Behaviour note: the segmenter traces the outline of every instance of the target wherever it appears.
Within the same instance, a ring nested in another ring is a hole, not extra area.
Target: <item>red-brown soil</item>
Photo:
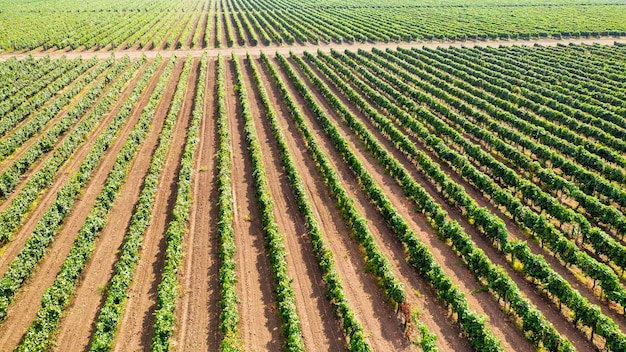
[[[185,238],[184,248],[183,265],[179,278],[181,285],[181,295],[176,314],[178,323],[173,340],[175,351],[195,351],[218,350],[219,346],[218,334],[219,310],[219,240],[215,233],[217,225],[217,210],[215,206],[217,201],[216,172],[216,163],[215,156],[217,144],[215,109],[215,82],[212,78],[216,70],[215,61],[209,61],[207,70],[208,78],[206,87],[197,87],[205,89],[204,110],[193,174],[193,200],[188,234]]]
[[[237,98],[233,89],[234,83],[234,73],[230,61],[226,65],[226,102],[229,119],[230,135],[232,146],[232,162],[233,167],[232,176],[234,211],[234,227],[236,251],[235,255],[237,283],[236,289],[240,302],[238,307],[240,316],[239,333],[246,351],[279,350],[282,343],[280,332],[280,323],[274,298],[272,275],[270,269],[270,263],[265,251],[264,239],[252,173],[252,169],[243,132],[243,121]]]

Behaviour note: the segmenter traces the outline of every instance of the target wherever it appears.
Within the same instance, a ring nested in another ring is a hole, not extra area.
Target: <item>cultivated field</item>
[[[626,45],[576,45],[352,50],[272,56],[181,57],[85,59],[15,58],[0,62],[0,343],[2,350],[107,351],[300,350],[323,351],[441,351],[626,350],[626,240]]]
[[[99,0],[15,0],[0,2],[0,50],[11,52],[38,51],[81,51],[198,49],[218,47],[240,47],[350,43],[359,42],[409,42],[422,41],[513,40],[551,38],[621,37],[626,35],[626,8],[623,0],[560,0],[544,1],[484,0],[471,2],[458,0],[396,0],[383,2],[376,0],[166,0],[105,1]]]

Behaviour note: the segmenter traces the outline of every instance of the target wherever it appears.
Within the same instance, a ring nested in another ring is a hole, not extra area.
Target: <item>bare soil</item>
[[[215,233],[217,226],[217,210],[216,163],[215,156],[218,143],[215,113],[215,80],[211,78],[216,73],[216,61],[209,61],[207,70],[208,78],[206,87],[196,87],[205,90],[204,111],[193,174],[193,200],[190,217],[189,232],[185,239],[183,261],[184,265],[179,276],[181,287],[181,295],[176,314],[178,323],[173,340],[174,349],[180,351],[214,351],[219,349],[218,329],[219,313],[219,241]]]
[[[312,246],[308,237],[305,222],[298,209],[295,197],[281,163],[279,151],[270,129],[263,107],[248,66],[244,61],[245,69],[245,82],[258,140],[261,147],[265,169],[268,181],[268,186],[273,199],[274,213],[280,231],[285,237],[286,248],[288,255],[286,259],[288,271],[296,297],[296,307],[300,320],[304,343],[309,350],[330,351],[336,351],[341,349],[344,343],[344,337],[332,308],[325,296],[325,291],[322,283],[322,273],[316,261]]]
[[[274,286],[270,267],[270,263],[265,250],[264,237],[252,174],[252,168],[245,141],[243,129],[244,125],[236,95],[233,89],[234,84],[234,74],[231,61],[226,66],[226,100],[229,119],[233,169],[232,176],[234,211],[234,227],[236,251],[235,255],[237,284],[236,289],[240,302],[238,309],[240,314],[239,335],[246,351],[270,351],[279,350],[282,344],[279,319],[273,291]]]

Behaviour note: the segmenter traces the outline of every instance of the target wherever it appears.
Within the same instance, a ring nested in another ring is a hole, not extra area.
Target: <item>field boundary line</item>
[[[205,51],[209,57],[227,56],[234,52],[237,56],[242,56],[248,53],[253,57],[257,57],[264,53],[270,56],[274,56],[276,52],[286,56],[291,52],[302,55],[305,51],[312,52],[322,51],[329,54],[333,50],[341,51],[346,50],[355,51],[359,49],[368,50],[375,48],[383,49],[390,48],[432,48],[469,47],[528,46],[538,45],[549,46],[576,44],[592,44],[613,45],[617,43],[626,44],[626,38],[610,37],[598,37],[600,38],[572,39],[506,40],[490,41],[405,42],[378,43],[333,44],[281,46],[267,46],[199,49],[155,50],[80,51],[30,52],[15,53],[0,51],[0,62],[13,57],[21,59],[31,56],[35,58],[42,58],[48,56],[53,60],[64,56],[69,60],[81,57],[87,58],[96,57],[104,60],[114,54],[117,58],[127,55],[132,59],[144,55],[148,58],[155,58],[159,55],[166,57],[173,55],[180,57],[191,56],[195,58],[201,58]]]

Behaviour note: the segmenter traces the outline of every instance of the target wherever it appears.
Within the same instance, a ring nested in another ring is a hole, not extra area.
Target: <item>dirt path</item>
[[[347,101],[333,89],[333,90],[359,119],[365,123],[376,139],[386,147],[397,160],[401,162],[410,173],[447,212],[450,216],[461,224],[468,235],[470,235],[478,247],[483,249],[487,255],[494,263],[503,267],[511,278],[516,282],[522,292],[546,317],[565,336],[578,348],[582,350],[588,350],[593,348],[588,341],[581,336],[580,332],[565,319],[551,302],[536,293],[536,288],[510,267],[506,261],[492,248],[490,243],[483,238],[465,219],[456,208],[449,206],[429,180],[421,174],[407,157],[402,154],[384,138],[379,134],[374,126]],[[473,296],[485,295],[479,302],[491,301],[494,309],[488,308],[495,317],[504,315],[497,306],[498,304],[489,293],[484,292]],[[395,198],[402,192],[399,188],[395,191],[385,190],[395,204]],[[440,163],[442,169],[446,170],[446,165],[442,163],[428,151],[424,150],[435,162]],[[522,336],[522,341],[512,344],[518,350],[523,343],[529,344]],[[461,182],[468,191],[471,187]],[[421,145],[416,142],[417,149],[422,149]],[[507,318],[501,317],[505,322],[510,324]],[[515,335],[511,334],[506,337],[513,339]],[[471,303],[471,307],[476,308],[475,304]],[[469,271],[465,270],[469,276]]]
[[[272,88],[270,95],[282,126],[291,153],[300,170],[307,191],[319,219],[319,223],[336,260],[335,264],[338,274],[342,277],[345,293],[358,319],[363,326],[369,343],[375,351],[400,351],[408,349],[407,342],[393,310],[387,303],[373,276],[365,272],[365,264],[358,245],[352,238],[324,184],[314,163],[307,153],[304,142],[295,126],[289,113],[283,105],[280,93],[276,91],[275,85],[271,84]],[[301,99],[297,99],[304,113],[311,114]],[[299,97],[292,86],[287,84],[294,97]],[[264,72],[264,81],[270,82],[269,76]],[[284,74],[280,72],[281,78],[286,82]]]
[[[95,51],[51,52],[30,52],[20,53],[4,52],[0,53],[0,61],[13,57],[21,59],[31,55],[36,58],[48,56],[54,59],[63,56],[72,59],[78,57],[89,57],[96,56],[103,59],[108,57],[113,53],[117,56],[129,55],[132,59],[145,55],[149,58],[153,58],[159,55],[168,56],[174,53],[180,57],[188,55],[198,58],[206,51],[210,57],[216,57],[220,54],[228,57],[232,51],[239,56],[243,56],[248,53],[253,56],[259,56],[261,52],[272,55],[276,52],[286,56],[290,52],[301,54],[306,51],[311,52],[321,51],[328,52],[332,49],[340,51],[347,50],[355,51],[359,49],[369,50],[373,48],[386,49],[421,47],[434,49],[438,47],[463,47],[508,46],[521,45],[532,46],[536,44],[548,46],[575,44],[591,44],[596,43],[604,45],[612,45],[616,43],[626,43],[626,38],[601,37],[603,38],[572,39],[557,40],[553,39],[506,41],[476,41],[454,42],[424,42],[356,43],[352,44],[344,43],[340,44],[334,43],[315,45],[310,44],[289,46],[284,45],[278,46],[274,45],[253,47],[215,48],[176,50],[116,50],[112,51],[102,50]],[[223,23],[222,37],[222,45],[226,47],[226,30],[225,23]],[[222,13],[217,11],[219,21],[223,22]],[[213,45],[215,35],[212,35],[210,44]]]
[[[179,277],[181,284],[181,295],[176,314],[178,326],[175,330],[172,343],[177,351],[214,351],[219,349],[219,341],[217,331],[219,331],[219,241],[215,233],[217,226],[217,209],[215,205],[217,201],[216,172],[215,152],[218,144],[215,111],[215,83],[216,61],[210,60],[207,69],[208,78],[206,87],[197,87],[205,89],[204,112],[197,152],[193,173],[193,201],[190,218],[189,233],[185,238],[183,260],[184,265]]]
[[[487,325],[502,342],[505,350],[532,351],[532,347],[500,310],[497,302],[488,292],[480,292],[482,285],[473,280],[468,270],[458,264],[451,264],[459,261],[458,257],[454,254],[450,248],[441,243],[441,252],[433,253],[440,264],[445,263],[445,270],[465,295],[470,305],[475,311],[488,317]],[[338,126],[342,134],[350,143],[355,153],[398,209],[409,210],[413,208],[404,198],[402,191],[395,181],[389,177],[362,145],[355,136],[319,94],[315,87],[306,80],[304,80],[309,87],[310,91],[315,94],[318,102],[325,112]],[[326,137],[316,120],[311,124],[316,126],[317,134],[323,136],[324,144],[331,146],[332,142]],[[414,213],[402,213],[404,219],[421,218]],[[351,172],[346,165],[339,169],[343,171],[346,178],[351,177]],[[418,229],[420,238],[424,237],[427,224],[422,222],[423,227]],[[342,160],[333,149],[328,148],[328,153],[335,156],[332,160]],[[434,244],[429,243],[429,247],[434,248]],[[371,223],[378,224],[377,220]],[[384,222],[379,224],[384,227]]]
[[[303,338],[305,345],[310,350],[327,351],[338,351],[344,346],[344,337],[332,308],[325,296],[325,288],[319,284],[322,280],[322,273],[316,261],[312,246],[308,237],[304,220],[299,211],[295,198],[281,164],[279,152],[268,122],[264,115],[266,111],[263,107],[248,66],[243,59],[245,83],[249,98],[251,113],[254,119],[254,123],[262,154],[270,192],[274,207],[274,212],[280,232],[285,236],[286,250],[288,254],[286,259],[288,271],[296,297],[296,307],[300,320]]]
[[[34,318],[36,313],[40,306],[41,298],[44,291],[51,286],[73,243],[75,236],[82,226],[103,187],[108,173],[113,166],[118,152],[122,147],[136,120],[131,118],[121,132],[119,137],[107,152],[102,163],[96,170],[82,195],[76,202],[73,208],[52,244],[34,272],[24,286],[16,295],[15,303],[9,308],[7,320],[3,324],[0,330],[0,346],[16,346]],[[43,213],[49,204],[41,201],[37,209]],[[81,164],[84,155],[75,158],[74,164]],[[23,241],[20,247],[15,249],[14,257],[23,246]],[[81,153],[86,155],[90,148],[85,148]],[[92,139],[96,139],[97,134],[93,134]],[[79,165],[75,165],[76,170]]]
[[[243,129],[243,121],[236,96],[233,90],[234,78],[232,64],[229,60],[225,65],[226,71],[226,100],[229,119],[232,148],[233,167],[232,176],[234,211],[234,227],[236,251],[235,255],[237,284],[236,288],[240,301],[238,308],[240,316],[239,333],[246,351],[274,351],[281,349],[282,339],[280,332],[280,324],[273,290],[274,286],[270,267],[270,263],[265,251],[264,238],[252,175],[252,168],[248,154]]]
[[[120,324],[118,336],[113,351],[149,351],[152,338],[157,287],[160,282],[163,263],[165,256],[165,239],[164,234],[171,216],[171,212],[175,201],[180,157],[184,146],[187,128],[189,124],[191,104],[189,102],[189,95],[193,96],[193,92],[186,91],[183,105],[173,132],[171,144],[167,152],[165,163],[159,179],[159,186],[160,190],[156,195],[150,223],[144,234],[142,248],[132,284],[129,289],[125,312]],[[157,117],[166,116],[182,70],[184,60],[180,58],[176,64],[160,105],[155,113]],[[195,83],[197,76],[197,62],[192,66],[189,80]],[[152,153],[138,156],[150,160]]]

